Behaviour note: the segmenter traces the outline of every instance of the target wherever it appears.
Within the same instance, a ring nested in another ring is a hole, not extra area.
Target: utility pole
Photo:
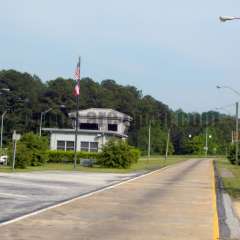
[[[149,124],[148,139],[148,160],[150,160],[151,152],[151,120]]]
[[[208,128],[206,128],[206,132],[205,141],[205,155],[207,158],[208,154]]]
[[[235,150],[236,156],[235,155],[236,160],[236,164],[239,164],[238,154],[239,152],[239,145],[238,140],[239,142],[239,135],[238,137],[239,131],[239,120],[238,122],[239,114],[239,104],[240,103],[236,102],[236,131],[235,138],[236,144],[235,142],[236,146],[236,152]]]
[[[42,111],[41,113],[40,121],[39,134],[40,138],[41,137],[42,129],[43,113]]]
[[[1,133],[0,138],[1,136],[0,143],[0,147],[2,151],[3,143],[3,130],[4,116],[6,115],[7,111],[8,110],[4,111],[1,117]]]
[[[165,156],[165,160],[167,160],[169,148],[170,134],[170,129],[168,129],[167,139],[166,148]]]

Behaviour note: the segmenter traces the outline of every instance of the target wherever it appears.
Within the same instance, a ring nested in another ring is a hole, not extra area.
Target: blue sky
[[[5,1],[1,0],[0,29],[1,42],[0,47],[0,69],[7,69],[11,68],[36,74],[44,81],[60,76],[72,78],[78,55],[82,55],[82,76],[88,76],[98,81],[109,78],[114,79],[119,83],[124,85],[131,84],[142,90],[144,94],[149,94],[168,105],[173,109],[181,108],[187,111],[198,111],[213,110],[217,107],[227,105],[236,101],[237,97],[227,90],[217,91],[215,87],[217,84],[228,85],[240,90],[240,22],[219,23],[218,15],[240,15],[240,0],[203,0],[199,1],[185,0],[147,0],[123,0],[119,1],[107,0],[50,0],[33,1],[29,0],[17,0]],[[233,112],[234,108],[227,109]]]

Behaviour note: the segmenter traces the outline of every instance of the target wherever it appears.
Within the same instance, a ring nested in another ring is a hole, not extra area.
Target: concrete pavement
[[[0,238],[6,240],[33,240],[31,239],[48,240],[62,239],[65,240],[93,239],[106,240],[110,239],[123,240],[173,240],[212,240],[214,231],[214,217],[216,214],[214,204],[215,199],[213,186],[213,176],[211,160],[199,159],[191,160],[174,165],[168,168],[120,185],[108,190],[100,192],[86,198],[79,199],[63,206],[55,208],[17,222],[4,226],[0,227]]]
[[[19,173],[0,173],[0,223],[23,215],[36,210],[50,206],[75,197],[98,189],[109,185],[118,183],[120,181],[125,180],[137,175],[136,173],[132,174],[117,174],[95,173],[72,172],[56,171],[47,171],[43,172]]]

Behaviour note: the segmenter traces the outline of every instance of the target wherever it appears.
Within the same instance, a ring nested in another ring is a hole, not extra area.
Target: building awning
[[[116,132],[112,131],[105,131],[95,130],[91,130],[79,129],[78,132],[78,134],[92,134],[96,135],[101,134],[112,136],[123,138],[128,138],[128,136],[124,134],[120,134]],[[42,128],[42,131],[50,132],[51,133],[74,134],[75,134],[75,129],[67,129],[51,128]]]

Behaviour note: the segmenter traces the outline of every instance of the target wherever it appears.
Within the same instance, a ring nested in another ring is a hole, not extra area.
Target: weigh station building
[[[78,151],[96,152],[100,151],[103,145],[112,138],[116,138],[124,140],[128,138],[128,131],[132,118],[128,115],[112,109],[100,108],[89,108],[91,109],[81,110],[78,114],[79,118],[77,150]],[[72,128],[68,129],[50,128],[43,128],[43,131],[47,131],[50,132],[50,150],[62,150],[66,151],[70,150],[74,150],[75,136],[76,112],[72,112],[68,114],[72,121]]]

